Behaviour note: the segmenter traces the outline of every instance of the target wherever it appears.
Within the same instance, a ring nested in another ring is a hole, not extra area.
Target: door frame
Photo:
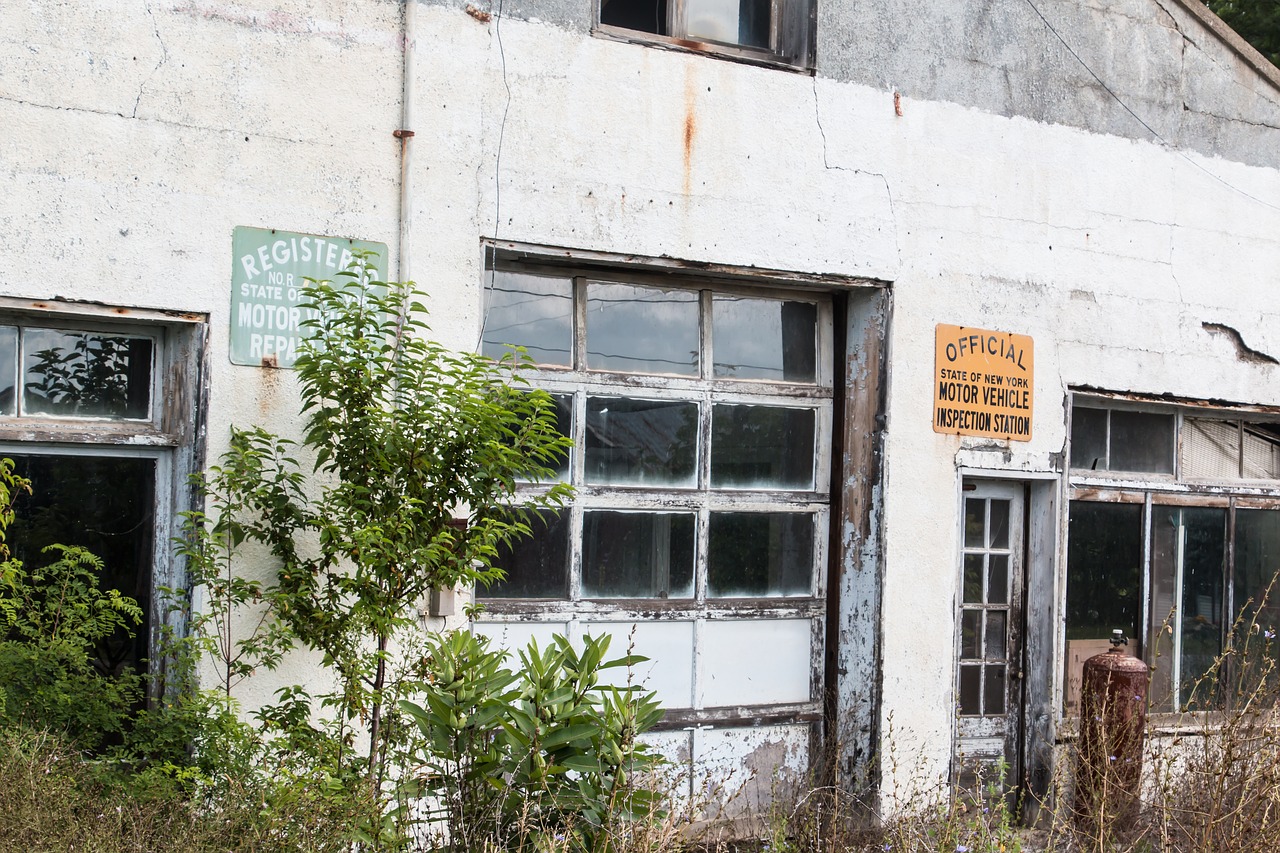
[[[955,716],[952,741],[951,782],[956,789],[972,788],[977,781],[984,788],[996,781],[988,775],[976,781],[969,775],[980,765],[1003,762],[1000,784],[1007,791],[1016,791],[1020,785],[1023,763],[1025,644],[1025,597],[1027,550],[1027,505],[1025,485],[1004,480],[963,478],[961,484],[957,562],[957,586],[952,663]],[[969,501],[984,501],[983,540],[979,545],[968,542],[967,527]],[[986,512],[996,502],[1009,502],[1003,545],[986,539],[995,518]],[[966,570],[970,557],[982,555],[978,578],[979,588],[976,600],[966,598]],[[970,681],[972,693],[966,697],[965,673],[978,675],[977,685]],[[990,678],[1002,676],[1003,687],[992,695]],[[964,704],[974,703],[979,713],[962,714]],[[987,712],[998,695],[999,712]],[[1004,590],[1000,595],[995,590],[1002,573]],[[994,568],[1006,555],[1004,573]],[[992,630],[1003,634],[999,641],[992,641]],[[974,761],[962,759],[968,750]],[[964,663],[986,660],[985,664]]]
[[[1058,509],[1064,505],[1064,481],[1062,471],[1046,470],[1011,471],[960,464],[956,481],[957,534],[962,534],[964,483],[1001,483],[1024,490],[1023,631],[1022,654],[1023,674],[1020,766],[1017,774],[1021,786],[1019,806],[1022,822],[1031,826],[1052,812],[1051,794],[1062,683],[1061,592],[1059,544],[1065,540],[1065,520]],[[963,539],[957,541],[955,576],[960,583]],[[958,624],[960,591],[958,587],[954,611]],[[959,651],[958,636],[952,659],[954,685],[955,654]]]

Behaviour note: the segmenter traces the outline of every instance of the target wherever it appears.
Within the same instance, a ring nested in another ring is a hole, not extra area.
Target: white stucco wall
[[[443,106],[415,152],[418,186],[447,183],[448,206],[422,204],[416,257],[434,276],[454,268],[467,322],[480,311],[478,235],[546,245],[790,270],[860,275],[894,282],[885,470],[882,731],[892,727],[905,776],[918,775],[917,759],[941,771],[950,755],[958,519],[957,466],[1044,472],[1062,470],[1066,389],[1071,385],[1269,404],[1280,403],[1280,385],[1270,369],[1238,361],[1232,344],[1205,331],[1202,321],[1230,325],[1256,350],[1278,352],[1274,306],[1263,283],[1280,261],[1280,174],[1164,147],[950,105],[906,100],[898,117],[891,92],[583,37],[550,26],[504,21],[499,49],[496,28],[446,10],[431,10],[420,20],[426,31],[450,32],[449,50],[423,52],[418,91],[436,90]],[[1036,345],[1034,439],[994,450],[989,442],[932,432],[933,326],[939,322],[1032,335]],[[474,138],[459,144],[456,104],[461,99]]]
[[[436,335],[454,347],[476,346],[482,313],[482,239],[891,281],[893,296],[883,501],[882,731],[892,729],[897,749],[937,771],[950,757],[958,517],[957,466],[1060,472],[1070,385],[1280,405],[1275,367],[1241,362],[1231,341],[1205,331],[1202,322],[1232,326],[1252,348],[1280,356],[1280,325],[1272,293],[1280,263],[1280,170],[1218,160],[1164,146],[906,97],[895,115],[893,91],[594,38],[555,25],[511,19],[482,21],[453,7],[423,5],[418,13],[410,276],[428,290]],[[232,423],[297,432],[296,397],[291,373],[229,364],[231,229],[247,225],[382,241],[397,251],[402,68],[401,7],[396,2],[185,2],[57,6],[4,0],[0,54],[0,294],[207,313],[210,325],[208,457],[217,459]],[[1034,439],[1004,447],[931,431],[934,325],[942,322],[1032,335],[1036,348]],[[245,688],[246,705],[262,701],[293,673]]]

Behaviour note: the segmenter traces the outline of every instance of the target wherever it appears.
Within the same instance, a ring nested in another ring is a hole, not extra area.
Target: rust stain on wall
[[[257,402],[260,415],[265,416],[271,412],[277,410],[280,403],[281,387],[283,371],[275,369],[275,365],[268,365],[264,359],[263,369],[258,372],[258,387]]]
[[[696,88],[692,76],[686,76],[685,87],[685,116],[683,126],[683,191],[686,196],[690,194],[691,182],[692,154],[697,132],[697,119]]]

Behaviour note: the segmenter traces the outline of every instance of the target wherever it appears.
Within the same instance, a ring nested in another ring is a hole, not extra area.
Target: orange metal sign
[[[939,324],[936,328],[934,391],[934,432],[980,436],[1007,440],[1030,441],[1032,434],[1033,390],[1033,340],[1030,336],[965,327]]]

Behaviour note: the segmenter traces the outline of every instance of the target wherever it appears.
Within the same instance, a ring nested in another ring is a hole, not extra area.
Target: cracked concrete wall
[[[916,0],[817,0],[816,76],[898,91],[908,98],[952,102],[1006,117],[1017,116],[1171,146],[1257,165],[1280,166],[1280,74],[1268,86],[1246,60],[1185,7],[1200,0],[956,0],[926,4]],[[448,8],[499,11],[508,19],[550,23],[584,33],[594,24],[591,0],[425,0]]]
[[[1161,144],[1256,165],[1280,166],[1280,88],[1264,79],[1178,0],[988,0],[927,4],[900,0],[852,0],[848,3],[819,3],[818,74],[900,91],[908,97],[957,103],[1007,117],[1016,116]]]
[[[1235,343],[1202,324],[1230,325],[1255,351],[1280,354],[1279,317],[1269,295],[1280,255],[1280,177],[1274,168],[1218,159],[1100,127],[1100,131],[975,109],[968,103],[901,98],[897,115],[892,88],[819,75],[814,77],[586,36],[584,28],[512,19],[481,21],[453,5],[424,6],[420,23],[447,47],[422,54],[417,87],[424,94],[417,147],[418,223],[430,221],[414,246],[414,258],[471,291],[464,323],[477,335],[483,300],[478,236],[586,250],[882,279],[894,283],[883,521],[882,733],[890,729],[900,761],[885,790],[943,775],[950,757],[959,466],[1043,474],[1059,472],[1065,437],[1063,400],[1071,384],[1280,405],[1280,379],[1270,364],[1239,360]],[[1032,442],[1002,444],[935,434],[930,427],[934,327],[941,322],[1030,334],[1036,341],[1035,434]],[[846,708],[866,694],[867,684],[839,684]]]
[[[293,373],[232,365],[228,357],[232,229],[242,225],[378,240],[396,248],[400,144],[390,136],[400,117],[401,5],[393,0],[155,0],[145,3],[0,1],[0,295],[94,301],[115,305],[206,313],[210,321],[208,459],[215,460],[226,449],[229,426],[259,424],[283,433],[296,432],[298,408]],[[243,690],[246,708],[270,699],[277,682],[265,678]]]
[[[1280,263],[1280,184],[1272,120],[1275,92],[1196,34],[1187,41],[1188,20],[1171,1],[1101,3],[1036,3],[1077,51],[1170,145],[1154,140],[1082,68],[1023,2],[923,5],[821,2],[816,77],[591,37],[589,3],[510,3],[505,20],[467,13],[463,2],[420,4],[414,108],[412,276],[430,291],[435,333],[454,346],[475,347],[483,308],[481,240],[495,238],[546,246],[877,279],[893,283],[886,457],[880,526],[883,570],[881,732],[892,731],[904,778],[888,777],[887,788],[942,771],[950,755],[959,466],[1056,473],[1065,439],[1063,400],[1071,384],[1280,406],[1280,374],[1262,355],[1280,357],[1280,319],[1272,296]],[[397,252],[401,72],[401,5],[393,0],[179,0],[125,8],[0,0],[0,234],[0,294],[208,312],[210,319],[210,457],[222,452],[229,423],[295,428],[293,374],[228,364],[231,228],[249,225],[385,241]],[[1006,447],[931,432],[933,328],[939,322],[1030,334],[1036,340],[1035,437]],[[865,693],[866,684],[838,684],[846,705]],[[275,686],[262,679],[245,699],[250,707]]]

